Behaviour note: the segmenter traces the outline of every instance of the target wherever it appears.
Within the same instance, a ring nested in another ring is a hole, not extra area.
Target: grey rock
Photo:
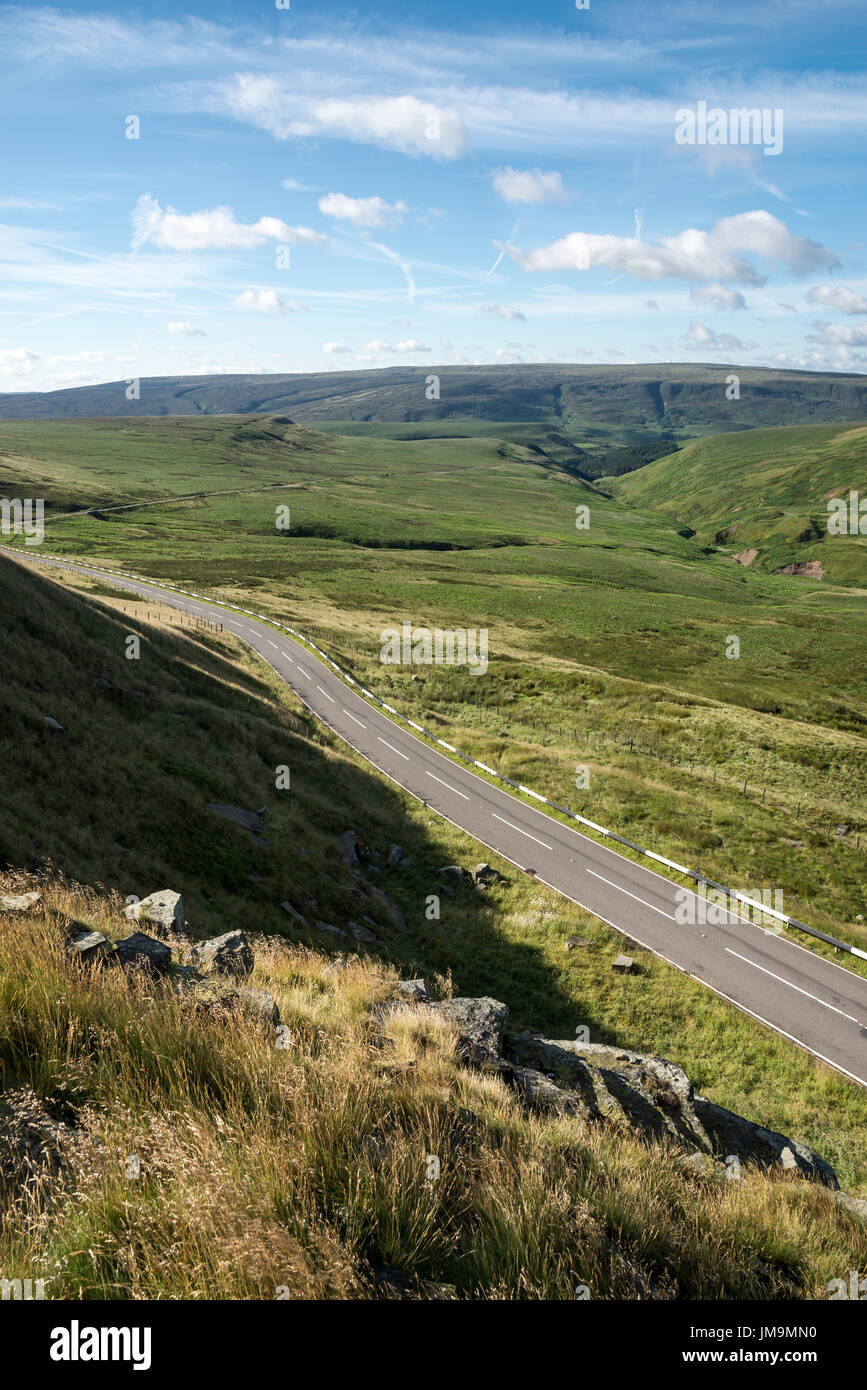
[[[11,895],[0,897],[0,911],[11,914],[16,913],[26,913],[35,909],[41,901],[41,893],[34,890],[23,894]]]
[[[387,864],[391,866],[399,865],[404,859],[404,853],[402,847],[396,844],[392,844],[389,849],[387,860]]]
[[[309,925],[307,920],[288,900],[281,903],[281,908],[301,925],[305,927]]]
[[[674,1165],[675,1169],[696,1174],[703,1177],[708,1177],[718,1180],[726,1181],[726,1167],[724,1162],[711,1156],[703,1151],[696,1151],[687,1155],[683,1155],[676,1159]]]
[[[557,1085],[540,1071],[511,1064],[506,1078],[519,1092],[530,1109],[543,1113],[552,1113],[572,1115],[590,1119],[592,1113],[590,1109],[582,1100],[580,1096]]]
[[[69,957],[90,963],[110,955],[112,951],[112,946],[104,935],[95,931],[77,931],[66,945],[66,952]]]
[[[262,1016],[268,1023],[276,1027],[280,1022],[280,1011],[272,995],[266,989],[245,987],[238,991],[242,1004],[247,1008]]]
[[[482,863],[474,867],[471,873],[471,878],[477,886],[487,886],[488,884],[495,883],[506,882],[502,875],[487,863]]]
[[[397,982],[396,989],[401,995],[414,1002],[427,1002],[432,994],[432,990],[427,980],[423,978],[411,979]]]
[[[148,968],[158,973],[166,970],[171,962],[171,950],[167,945],[141,932],[135,932],[129,937],[117,942],[113,957],[124,967]]]
[[[255,836],[260,836],[265,827],[265,823],[261,813],[248,812],[242,809],[227,805],[206,804],[206,809],[212,814],[229,820],[245,829]]]
[[[44,722],[47,728],[52,732],[58,734],[65,734],[66,732],[65,728],[57,721],[51,717],[47,716],[44,716]]]
[[[581,938],[576,935],[570,935],[566,940],[564,944],[567,951],[571,951],[590,944],[588,940]]]
[[[466,884],[473,882],[471,876],[461,865],[447,865],[441,867],[438,871],[439,876],[446,878],[455,883]]]
[[[489,997],[476,998],[454,998],[434,1003],[431,1008],[458,1026],[458,1052],[464,1059],[476,1064],[499,1060],[504,1030],[508,1020],[509,1012],[506,1005]]]
[[[0,1194],[4,1207],[8,1207],[15,1196],[36,1185],[42,1186],[47,1180],[52,1181],[67,1168],[74,1134],[70,1127],[52,1118],[38,1095],[30,1088],[6,1092],[0,1105]]]
[[[632,973],[634,966],[634,959],[624,954],[619,954],[612,963],[612,968],[616,973],[625,974]]]
[[[181,895],[171,890],[165,889],[153,893],[136,903],[128,905],[124,910],[124,916],[130,920],[146,922],[165,931],[183,933],[185,928],[183,901]]]
[[[848,1194],[839,1190],[834,1193],[834,1199],[837,1204],[852,1214],[867,1222],[867,1199],[859,1198],[855,1198]]]
[[[348,830],[336,837],[335,842],[339,852],[347,864],[354,865],[359,863],[357,852],[357,833],[353,830]]]
[[[367,943],[376,942],[378,938],[374,933],[366,927],[353,921],[349,921],[347,924],[349,932],[356,940]]]
[[[247,937],[242,931],[233,931],[195,946],[189,951],[189,962],[204,974],[215,974],[240,978],[246,977],[252,972],[255,963],[253,950]]]
[[[765,1128],[697,1096],[695,1100],[695,1112],[710,1137],[715,1151],[723,1155],[734,1155],[765,1168],[780,1168],[820,1182],[836,1190],[839,1186],[835,1172],[829,1164],[805,1145]]]
[[[391,901],[381,889],[374,887],[370,887],[369,891],[371,895],[385,907],[395,927],[404,933],[407,929],[407,925],[404,917],[399,907]]]
[[[333,925],[320,920],[314,920],[314,926],[318,931],[350,939],[349,934]]]

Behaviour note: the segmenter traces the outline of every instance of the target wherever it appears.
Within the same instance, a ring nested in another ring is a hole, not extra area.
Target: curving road
[[[7,550],[11,557],[77,572],[224,626],[261,656],[314,714],[383,773],[478,841],[653,952],[861,1085],[867,1086],[867,980],[808,950],[790,938],[759,927],[728,913],[722,925],[679,925],[675,909],[686,890],[518,799],[441,753],[368,702],[306,648],[257,618],[141,580],[108,574],[99,568]]]

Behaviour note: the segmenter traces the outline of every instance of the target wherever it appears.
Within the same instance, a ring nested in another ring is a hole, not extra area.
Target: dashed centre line
[[[410,760],[409,756],[404,753],[380,737],[378,737],[378,741],[402,758],[408,761]]]
[[[506,820],[496,813],[492,813],[493,817],[502,823],[515,830],[548,850],[552,850],[551,846],[538,839],[513,823]]]
[[[756,962],[726,947],[726,952],[747,963],[783,984],[809,998],[850,1021],[857,1024],[858,1020],[816,996],[760,965]]]
[[[672,914],[668,913],[634,894],[619,885],[590,869],[587,869],[587,872],[614,888],[646,906],[647,907],[672,921],[678,920]]]
[[[333,697],[319,685],[317,685],[316,689],[325,696],[331,703],[336,703]]]
[[[343,713],[345,714],[363,729],[366,730],[367,726],[354,715],[349,711],[343,708]]]
[[[441,785],[458,796],[465,800],[469,800],[469,797],[438,777],[430,771],[426,770],[426,775],[437,781]]]

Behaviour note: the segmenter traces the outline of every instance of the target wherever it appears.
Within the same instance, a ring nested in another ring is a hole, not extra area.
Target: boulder
[[[439,876],[449,879],[452,883],[467,884],[473,881],[471,876],[461,865],[447,865],[441,867],[438,871]]]
[[[493,883],[506,882],[502,875],[487,863],[481,863],[474,868],[471,872],[471,877],[474,883],[478,886],[483,887]]]
[[[206,809],[212,814],[227,819],[240,826],[254,835],[260,835],[266,827],[262,811],[252,812],[228,805],[207,804]]]
[[[124,967],[146,968],[158,973],[165,971],[171,962],[171,950],[167,945],[141,932],[135,932],[129,937],[118,942],[113,953],[115,959]]]
[[[124,916],[133,921],[143,921],[167,931],[183,933],[185,925],[183,903],[181,895],[169,889],[158,891],[133,904],[128,905],[124,910]]]
[[[458,1031],[457,1051],[465,1060],[478,1064],[499,1060],[504,1030],[508,1020],[509,1012],[506,1005],[489,997],[477,998],[454,998],[435,1003],[430,1006],[443,1017],[457,1025]]]
[[[66,733],[65,728],[60,723],[50,716],[44,716],[44,724],[49,731],[53,733],[62,735]]]
[[[692,1173],[702,1177],[708,1177],[717,1180],[726,1180],[726,1165],[722,1160],[714,1158],[702,1151],[696,1151],[687,1155],[682,1155],[675,1160],[674,1166],[676,1170]]]
[[[578,1095],[560,1087],[539,1071],[512,1063],[506,1075],[507,1079],[521,1095],[529,1109],[543,1113],[564,1114],[590,1118],[591,1114],[589,1108]]]
[[[66,945],[66,953],[71,958],[90,963],[103,958],[111,954],[113,948],[105,936],[95,931],[80,930],[75,932]]]
[[[852,1214],[867,1222],[867,1199],[861,1198],[855,1198],[839,1190],[834,1192],[834,1199],[837,1204]]]
[[[612,968],[616,973],[625,974],[632,973],[634,966],[634,962],[633,958],[624,954],[619,954],[612,963]]]
[[[571,951],[590,944],[588,940],[583,939],[576,935],[570,935],[566,940],[564,944],[567,951]]]
[[[190,951],[188,956],[189,962],[204,975],[213,974],[242,978],[248,976],[254,968],[254,954],[247,937],[242,931],[233,931],[194,946]]]
[[[392,844],[389,849],[387,860],[388,866],[395,866],[400,864],[404,859],[404,853],[402,847],[396,844]]]
[[[396,986],[397,991],[403,996],[413,1002],[427,1002],[432,994],[432,989],[427,980],[423,978],[399,981]]]
[[[761,1126],[716,1105],[704,1098],[696,1096],[695,1101],[695,1112],[710,1137],[714,1151],[724,1156],[733,1155],[764,1168],[785,1170],[818,1181],[837,1191],[839,1185],[835,1172],[829,1164],[805,1145]]]
[[[314,926],[318,931],[339,936],[350,940],[349,934],[333,925],[320,920],[314,920]]]
[[[281,908],[302,926],[306,927],[309,925],[307,920],[288,900],[281,903]]]
[[[234,1012],[243,1011],[261,1018],[270,1025],[277,1026],[280,1021],[279,1008],[270,993],[265,990],[238,985],[218,976],[204,978],[192,976],[181,977],[179,972],[174,979],[180,991],[194,1006],[206,1013]]]
[[[41,894],[38,890],[20,894],[0,897],[0,911],[11,914],[29,912],[35,909],[41,901]]]
[[[359,862],[357,851],[357,833],[353,830],[348,830],[336,837],[335,842],[339,852],[347,864],[356,866]]]
[[[372,943],[377,941],[377,937],[374,932],[362,925],[353,921],[349,921],[347,925],[349,932],[356,940],[366,943]]]

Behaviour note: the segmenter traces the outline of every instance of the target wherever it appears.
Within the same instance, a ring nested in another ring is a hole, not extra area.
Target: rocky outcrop
[[[407,981],[399,991],[415,1005],[428,1008],[457,1026],[456,1052],[466,1064],[495,1072],[517,1091],[529,1110],[565,1115],[589,1123],[611,1124],[648,1140],[668,1143],[684,1151],[678,1166],[705,1175],[728,1176],[732,1158],[769,1170],[790,1172],[836,1189],[839,1185],[832,1167],[805,1145],[734,1114],[697,1095],[684,1069],[669,1060],[610,1045],[566,1039],[548,1039],[529,1032],[507,1034],[508,1008],[493,998],[460,997],[431,1003],[428,990],[415,987],[425,982]],[[395,1003],[390,1011],[409,1006]],[[388,1007],[379,1016],[387,1019]]]
[[[41,894],[38,890],[19,894],[0,897],[0,912],[11,914],[24,913],[34,910],[39,904],[41,900]]]

